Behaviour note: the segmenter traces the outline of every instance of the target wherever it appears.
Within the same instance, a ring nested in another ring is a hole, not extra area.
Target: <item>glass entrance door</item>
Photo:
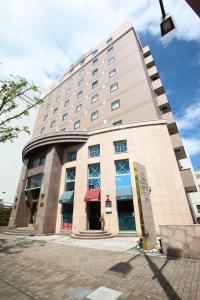
[[[117,201],[118,213],[119,227],[119,231],[136,231],[135,220],[134,210],[133,205],[133,200],[125,200],[119,201],[119,200]]]
[[[73,203],[63,203],[62,206],[63,223],[63,229],[71,230],[72,229],[73,217]]]

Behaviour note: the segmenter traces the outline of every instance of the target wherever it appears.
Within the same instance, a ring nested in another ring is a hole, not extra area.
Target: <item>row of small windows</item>
[[[118,82],[116,82],[110,85],[110,91],[111,93],[117,90],[118,88]],[[98,94],[96,94],[91,97],[91,103],[93,103],[97,101],[98,99]],[[92,83],[92,88],[96,88],[98,85],[98,80],[96,80],[96,81]],[[82,95],[83,97],[83,91],[81,91],[83,90],[79,91],[77,95],[77,99],[81,97]],[[81,110],[82,106],[83,105],[78,105],[77,107],[76,105],[76,110],[74,111],[79,112]],[[65,107],[67,107],[68,106],[70,102],[69,99],[65,101],[64,106]],[[58,111],[58,107],[56,107],[55,109],[54,107],[53,114],[56,114]],[[49,115],[45,115],[43,120],[46,121],[48,116]],[[117,70],[113,69],[113,73],[114,72]],[[112,109],[113,110],[114,110],[113,106]],[[118,99],[117,101],[119,101]]]
[[[122,153],[127,152],[127,141],[125,140],[119,140],[121,141],[117,141],[113,142],[113,145],[114,153]],[[100,156],[100,145],[93,145],[88,147],[88,156],[89,158],[98,157]],[[67,162],[74,161],[77,159],[77,151],[71,151],[67,153]]]
[[[109,76],[110,78],[114,76],[117,73],[116,68],[113,69],[109,71]],[[115,58],[114,56],[108,59],[108,65],[110,65],[115,62]],[[78,81],[78,86],[82,87],[84,83],[84,79],[83,78]],[[92,71],[92,76],[96,76],[98,73],[98,68],[97,68]],[[68,95],[71,95],[72,89],[71,91],[71,87],[68,87],[66,91],[67,96]],[[96,81],[92,83],[92,88],[94,88],[98,86],[98,81]],[[83,91],[79,91],[77,95],[77,98],[81,97],[83,95]],[[93,60],[93,64],[96,64],[98,62],[98,58],[96,58]],[[79,74],[82,74],[84,71],[84,69],[81,69]],[[71,80],[68,80],[68,85],[72,84],[71,83]],[[56,101],[58,101],[60,97],[58,96],[56,99]],[[47,109],[49,108],[50,104],[48,104],[46,108]],[[51,95],[48,97],[51,98]],[[109,47],[108,49],[110,49]]]
[[[120,100],[118,99],[111,103],[111,109],[112,111],[117,109],[120,108]],[[99,111],[97,110],[91,113],[91,122],[99,117]],[[79,120],[74,123],[74,129],[76,129],[80,128],[81,121]],[[76,106],[76,112],[78,112],[82,110],[82,104],[80,104]],[[64,113],[62,116],[62,119],[63,121],[67,119],[68,115],[68,113]],[[56,123],[56,122],[54,119],[51,123],[50,127],[52,128],[55,127]],[[112,124],[115,125],[121,125],[122,123],[122,121],[120,120]],[[93,103],[94,102],[98,100],[98,94],[96,94],[93,99]],[[41,130],[41,134],[44,133],[45,128],[44,126]],[[49,115],[45,115],[44,118],[45,121]]]

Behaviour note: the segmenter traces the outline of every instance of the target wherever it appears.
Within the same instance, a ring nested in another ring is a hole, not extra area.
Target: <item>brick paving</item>
[[[101,286],[116,290],[122,293],[117,299],[176,299],[200,300],[200,261],[177,259],[168,259],[161,257],[146,256],[132,253],[107,251],[67,245],[53,243],[49,241],[37,240],[4,235],[0,233],[0,299],[10,300],[49,299],[53,300],[68,299],[88,299],[86,296],[80,297],[81,291],[93,291]],[[106,298],[102,299],[110,300]]]

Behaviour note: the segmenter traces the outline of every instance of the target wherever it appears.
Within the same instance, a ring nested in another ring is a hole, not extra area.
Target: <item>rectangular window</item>
[[[74,129],[76,129],[80,128],[80,120],[79,120],[75,122],[74,125]]]
[[[53,128],[55,126],[56,122],[55,120],[51,122],[51,128]]]
[[[70,78],[67,82],[68,85],[70,85],[72,81],[71,80]]]
[[[82,86],[84,83],[84,79],[83,78],[78,81],[78,86]]]
[[[47,104],[46,109],[47,111],[49,109],[50,105],[51,104]]]
[[[96,157],[100,156],[100,145],[96,145],[92,146],[89,146],[88,150],[89,154],[89,157]]]
[[[91,119],[92,121],[98,118],[98,110],[91,113]]]
[[[82,107],[82,104],[80,104],[76,106],[76,112],[77,112],[81,111]]]
[[[81,60],[80,63],[81,65],[84,64],[85,60],[85,58]]]
[[[120,153],[127,152],[127,141],[125,140],[121,140],[123,141],[117,141],[113,143],[114,147],[114,152],[116,153]]]
[[[67,162],[74,161],[76,160],[77,156],[77,151],[70,151],[72,152],[68,152],[67,155]]]
[[[91,99],[91,103],[95,103],[94,102],[98,101],[98,94],[96,94],[92,96]]]
[[[71,94],[71,88],[69,88],[66,90],[66,94],[69,95]]]
[[[109,72],[109,77],[111,78],[112,77],[117,73],[116,68],[115,68],[110,71]]]
[[[93,51],[93,56],[94,56],[98,53],[98,49],[97,49]]]
[[[108,54],[112,52],[114,49],[114,48],[115,47],[111,46],[107,48],[107,52]]]
[[[114,101],[111,103],[111,109],[114,110],[119,108],[120,106],[120,100],[119,99]]]
[[[40,133],[43,134],[45,130],[45,127],[42,128]]]
[[[75,167],[71,168],[67,168],[66,171],[66,191],[74,191],[75,187],[75,179],[76,171]]]
[[[110,85],[110,92],[113,92],[118,89],[118,83],[117,82]]]
[[[110,57],[112,58],[108,59],[108,65],[110,65],[114,63],[115,61],[115,57]]]
[[[88,189],[99,189],[100,187],[100,164],[98,163],[94,164],[92,164],[88,165]]]
[[[107,44],[108,46],[111,42],[112,43],[113,40],[112,37],[107,40]]]
[[[41,186],[43,175],[42,173],[35,175],[27,178],[26,189],[26,190],[31,189],[40,188]]]
[[[55,109],[54,107],[53,114],[57,113],[58,109],[57,106]]]
[[[77,99],[81,97],[82,95],[83,97],[83,90],[82,90],[78,92],[77,95]]]
[[[200,213],[200,205],[196,205],[197,208],[197,212]]]
[[[66,120],[68,115],[68,113],[64,113],[62,117],[62,120]]]
[[[92,76],[96,76],[98,73],[98,68],[94,69],[92,72]]]
[[[45,115],[43,119],[45,122],[47,120],[48,116],[49,115]]]
[[[97,80],[93,82],[92,85],[92,89],[96,88],[98,85],[98,80]]]
[[[67,107],[68,106],[70,101],[68,100],[66,100],[64,104],[64,107]]]
[[[34,168],[40,166],[40,165],[44,165],[45,162],[46,154],[45,152],[40,152],[42,153],[39,153],[35,155],[31,156],[31,157],[28,162],[28,169]]]
[[[119,120],[115,122],[112,124],[115,126],[122,125],[122,120]]]
[[[81,68],[79,72],[80,77],[84,72],[84,68]]]
[[[99,58],[95,57],[92,62],[93,66],[94,65],[98,63],[98,59]]]

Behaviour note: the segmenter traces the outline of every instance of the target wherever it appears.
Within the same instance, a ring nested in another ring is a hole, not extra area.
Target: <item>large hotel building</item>
[[[134,162],[142,165],[145,169],[148,182],[148,188],[145,192],[149,194],[156,233],[159,235],[159,225],[188,224],[193,224],[194,220],[188,194],[196,191],[196,187],[191,170],[187,165],[187,156],[161,80],[149,47],[142,47],[131,24],[126,22],[95,48],[84,55],[62,76],[46,89],[38,113],[32,138],[25,146],[23,150],[23,165],[10,221],[10,228],[31,227],[38,233],[59,233],[63,230],[77,234],[81,231],[101,229],[99,219],[103,214],[105,221],[105,229],[112,234],[116,235],[125,232],[135,232],[140,235],[140,219]]]

